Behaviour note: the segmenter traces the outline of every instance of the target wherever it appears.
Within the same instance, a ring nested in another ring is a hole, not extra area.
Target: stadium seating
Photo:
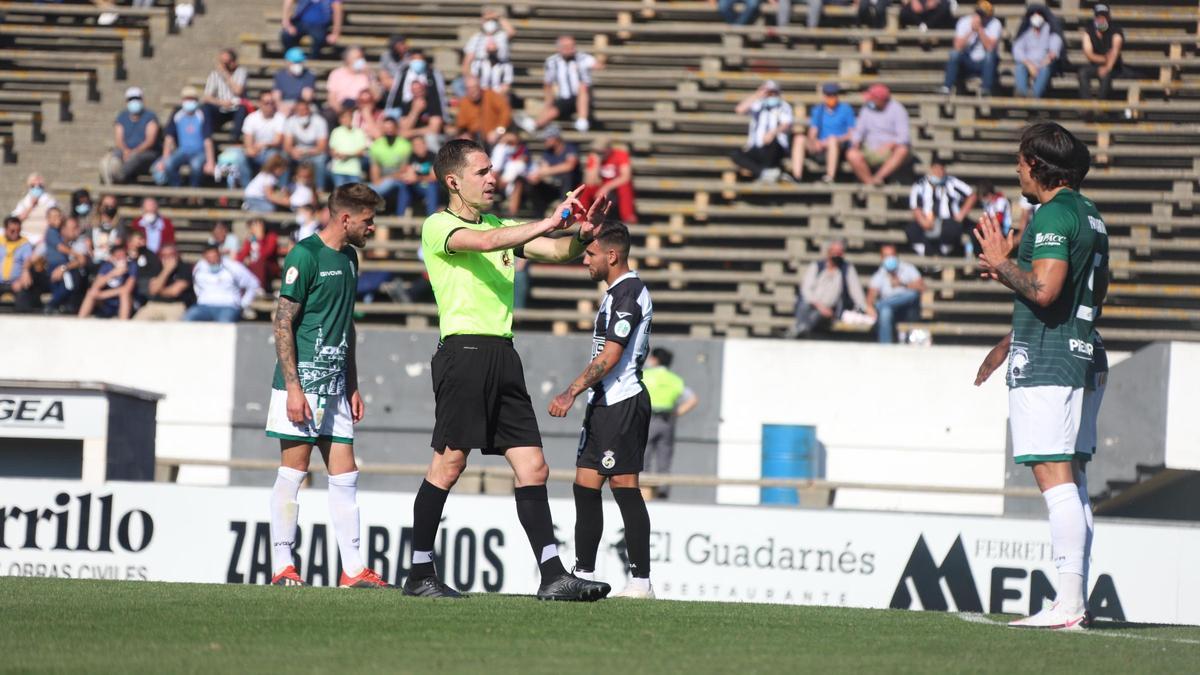
[[[1195,266],[1200,247],[1197,183],[1200,172],[1200,67],[1196,2],[1163,0],[1114,9],[1127,31],[1126,60],[1138,73],[1115,81],[1112,101],[1076,100],[1073,71],[1056,77],[1052,97],[1042,100],[937,94],[953,32],[898,29],[862,30],[843,8],[830,8],[829,27],[732,27],[720,22],[707,2],[531,0],[509,4],[517,34],[511,53],[518,72],[513,91],[531,113],[540,107],[542,64],[558,34],[571,33],[606,65],[595,77],[596,118],[605,133],[632,150],[641,224],[634,227],[636,263],[656,294],[656,331],[700,335],[780,335],[790,326],[799,275],[829,237],[847,238],[850,260],[864,279],[876,269],[880,244],[904,242],[909,180],[867,191],[845,176],[835,185],[738,183],[727,155],[744,141],[745,119],[733,113],[736,103],[768,77],[779,82],[801,121],[823,82],[838,81],[856,107],[866,84],[884,81],[910,112],[917,171],[936,153],[951,158],[950,172],[969,182],[991,178],[1009,197],[1016,197],[1014,149],[1021,130],[1030,120],[1055,119],[1090,143],[1095,161],[1085,191],[1098,202],[1112,235],[1114,282],[1102,328],[1111,341],[1128,348],[1155,339],[1200,339],[1200,295]],[[68,123],[72,102],[112,83],[124,60],[143,55],[162,33],[163,7],[111,29],[40,24],[9,1],[0,4],[18,23],[0,27],[0,145],[8,159],[56,124]],[[430,52],[450,80],[457,72],[460,45],[477,29],[481,0],[397,4],[386,0],[348,0],[343,43],[363,45],[373,63],[394,31]],[[920,263],[931,271],[920,323],[939,342],[983,343],[1005,332],[1012,299],[1001,287],[976,280],[973,260],[933,257]],[[91,185],[94,192],[116,194],[130,215],[142,196],[157,196],[181,233],[184,250],[194,256],[212,221],[244,222],[240,191]],[[599,291],[579,266],[534,265],[530,308],[517,314],[521,327],[567,331],[587,326]],[[363,270],[388,270],[410,280],[422,271],[415,250],[420,218],[387,218],[365,256]],[[260,25],[241,27],[242,62],[250,71],[250,96],[269,87],[274,72],[283,66],[276,7],[265,11]],[[437,314],[430,304],[377,302],[362,307],[366,320],[429,325]],[[1071,0],[1051,5],[1067,21],[1066,42],[1077,57],[1078,27],[1091,13]],[[1010,41],[1024,3],[995,2]],[[89,55],[56,67],[55,39]],[[308,62],[320,79],[338,63],[332,57]],[[1012,85],[1008,47],[1001,68],[1001,91]],[[191,72],[190,83],[203,84],[208,61]],[[592,135],[569,131],[566,140],[585,144]],[[872,339],[869,335],[846,328],[846,339]],[[271,221],[286,222],[289,214],[270,214]],[[256,304],[265,317],[272,303]]]

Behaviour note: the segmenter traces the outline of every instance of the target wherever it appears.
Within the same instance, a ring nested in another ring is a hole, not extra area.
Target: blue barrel
[[[762,459],[761,474],[763,478],[812,478],[816,469],[816,438],[815,427],[800,425],[781,425],[763,424],[762,429]],[[759,501],[763,504],[799,505],[799,495],[795,488],[762,487]]]

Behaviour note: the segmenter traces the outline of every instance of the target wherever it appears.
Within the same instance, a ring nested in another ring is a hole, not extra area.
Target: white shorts
[[[267,436],[284,440],[300,441],[314,443],[319,439],[326,438],[338,443],[353,444],[354,428],[348,397],[343,394],[329,397],[313,394],[305,395],[314,418],[302,424],[292,423],[287,416],[287,391],[272,389],[266,428]]]
[[[1074,457],[1079,434],[1085,389],[1066,386],[1013,387],[1009,392],[1010,422],[1012,433],[1014,462],[1022,464],[1040,462],[1069,461]]]
[[[1075,447],[1075,452],[1089,457],[1094,456],[1097,442],[1098,416],[1106,386],[1107,373],[1096,373],[1095,388],[1084,392],[1080,426]]]

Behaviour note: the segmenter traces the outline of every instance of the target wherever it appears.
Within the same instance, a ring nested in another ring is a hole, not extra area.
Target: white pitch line
[[[1171,638],[1119,633],[1101,629],[1090,629],[1081,631],[1062,631],[1067,633],[1088,635],[1102,637],[1163,642],[1194,645],[1200,645],[1200,640],[1180,638]],[[968,623],[981,624],[1002,627],[1008,627],[1004,624],[993,620],[982,614],[966,612],[959,612],[954,615],[959,619]]]

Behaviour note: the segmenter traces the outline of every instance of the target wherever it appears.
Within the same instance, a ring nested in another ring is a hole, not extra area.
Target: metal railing
[[[779,488],[793,488],[806,493],[823,492],[833,493],[839,490],[873,490],[912,493],[931,493],[965,495],[995,495],[1026,498],[1041,497],[1040,491],[1032,487],[1006,487],[1002,488],[932,485],[876,483],[817,479],[765,478],[732,478],[709,475],[642,473],[639,482],[644,486],[699,487],[736,486]],[[163,482],[175,482],[181,466],[216,467],[236,470],[273,471],[280,465],[276,461],[247,459],[198,459],[156,458],[156,480]],[[365,464],[360,461],[359,472],[367,474],[420,477],[425,475],[428,467],[424,464]],[[512,481],[512,472],[509,467],[467,467],[459,481]],[[574,469],[551,469],[548,480],[571,483],[575,477]],[[325,472],[325,466],[315,461],[310,472]]]

